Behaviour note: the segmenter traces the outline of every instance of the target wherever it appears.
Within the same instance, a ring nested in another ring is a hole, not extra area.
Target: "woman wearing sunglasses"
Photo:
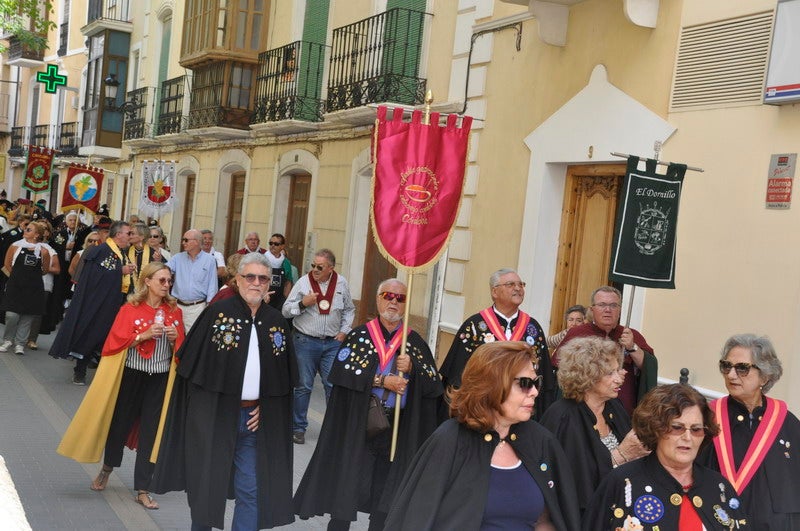
[[[770,339],[750,334],[733,335],[727,340],[722,350],[719,368],[730,396],[711,402],[721,429],[713,444],[702,453],[699,461],[722,473],[739,492],[742,508],[749,515],[752,528],[786,531],[800,529],[800,453],[800,423],[795,415],[788,411],[785,403],[765,395],[782,376],[782,366]]]
[[[134,474],[135,501],[148,509],[158,509],[158,505],[149,494],[149,484],[155,467],[150,457],[157,455],[158,448],[154,448],[165,399],[169,394],[174,372],[173,355],[184,338],[182,314],[170,292],[172,277],[170,269],[162,262],[150,262],[140,272],[135,292],[128,297],[128,302],[120,308],[103,348],[101,361],[95,377],[56,452],[80,462],[98,462],[105,449],[102,469],[89,488],[98,492],[105,489],[112,471],[121,464],[124,446],[132,440],[137,451]]]
[[[704,397],[690,386],[682,384],[672,384],[657,387],[649,392],[635,409],[632,420],[633,428],[644,446],[653,451],[650,455],[618,467],[609,473],[599,486],[583,518],[583,531],[600,531],[652,529],[690,531],[752,529],[741,502],[732,485],[717,472],[694,462],[700,447],[709,443],[719,430],[713,413]]]
[[[648,454],[631,429],[629,416],[617,397],[624,380],[626,371],[622,369],[623,353],[618,342],[598,337],[584,337],[571,340],[560,349],[560,366],[557,376],[564,398],[553,403],[543,415],[541,423],[555,435],[571,462],[577,490],[577,498],[581,512],[585,511],[595,490],[603,478],[615,467]]]
[[[459,389],[449,391],[451,419],[440,426],[417,453],[398,490],[386,523],[386,530],[438,530],[528,529],[570,531],[579,529],[579,517],[572,475],[565,455],[552,434],[531,419],[536,397],[538,377],[534,369],[536,356],[531,346],[521,342],[489,342],[477,348],[466,364]]]

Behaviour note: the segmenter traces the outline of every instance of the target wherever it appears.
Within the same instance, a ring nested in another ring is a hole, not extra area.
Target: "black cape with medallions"
[[[366,324],[352,330],[344,340],[329,375],[329,380],[333,387],[317,446],[295,495],[295,512],[303,519],[328,513],[337,520],[356,520],[356,512],[388,511],[392,497],[407,467],[417,450],[438,425],[437,412],[443,391],[431,352],[422,338],[414,330],[408,332],[407,353],[411,358],[413,369],[409,375],[408,399],[401,415],[396,456],[389,469],[382,495],[377,500],[373,491],[380,486],[372,484],[376,461],[374,443],[366,441],[366,426],[369,396],[372,392],[372,382],[379,365],[378,356]],[[381,326],[385,338],[391,335]],[[394,333],[400,333],[399,327]]]
[[[458,330],[439,372],[445,387],[452,386],[456,388],[461,385],[461,376],[470,357],[477,348],[487,342],[498,340],[493,334],[482,316],[478,313],[468,318]],[[531,316],[521,340],[532,346],[540,359],[536,368],[537,374],[542,376],[542,384],[535,402],[534,420],[538,420],[549,405],[555,401],[557,389],[557,382],[542,326]],[[449,416],[447,412],[443,412],[444,418]]]
[[[656,160],[647,159],[645,172],[638,169],[639,157],[630,156],[628,160],[627,169],[617,213],[617,218],[609,275],[611,281],[638,286],[671,289],[675,288],[676,231],[680,198],[686,165],[670,164],[665,175],[656,174]]]
[[[241,392],[251,333],[254,329],[258,339],[260,370],[260,423],[257,435],[258,529],[288,524],[295,520],[291,510],[293,451],[291,437],[291,412],[293,388],[297,381],[296,359],[285,319],[273,308],[263,302],[253,319],[249,308],[239,295],[211,304],[203,311],[176,355],[179,362],[151,489],[155,493],[186,490],[193,523],[223,528],[226,499],[233,498],[233,464],[241,405]]]

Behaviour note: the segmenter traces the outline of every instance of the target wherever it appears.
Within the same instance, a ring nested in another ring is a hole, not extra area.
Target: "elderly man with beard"
[[[291,508],[293,447],[290,440],[292,391],[297,375],[294,351],[287,333],[287,323],[280,313],[263,301],[270,284],[270,265],[262,254],[253,253],[242,258],[236,276],[238,295],[214,303],[201,314],[176,356],[179,361],[151,490],[158,493],[186,490],[191,513],[193,531],[223,528],[227,497],[236,499],[232,530],[254,530],[289,524],[294,518]]]
[[[370,513],[370,529],[382,529],[394,492],[415,452],[437,426],[437,411],[443,390],[429,346],[411,329],[408,334],[405,354],[401,356],[402,322],[406,300],[406,286],[397,279],[388,279],[380,283],[377,292],[377,306],[379,317],[352,330],[343,341],[330,373],[329,380],[333,387],[317,446],[295,496],[295,512],[303,519],[318,515],[331,514],[328,530],[349,529],[350,522],[356,520],[358,511]],[[367,412],[371,394],[380,399],[389,422],[393,422],[395,402],[399,396],[401,410],[397,451],[394,461],[389,461],[391,429],[371,437],[367,437]]]

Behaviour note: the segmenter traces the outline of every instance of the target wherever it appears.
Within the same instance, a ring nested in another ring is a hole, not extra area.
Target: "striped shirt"
[[[294,329],[303,334],[318,338],[335,336],[340,333],[346,334],[350,332],[355,315],[355,309],[347,282],[343,275],[339,274],[331,307],[329,314],[320,314],[317,304],[300,309],[298,304],[306,294],[313,291],[307,275],[302,276],[293,287],[281,310],[285,318],[293,318]],[[328,282],[320,283],[320,288],[323,294],[327,291]]]
[[[168,372],[170,366],[173,349],[165,333],[155,339],[156,345],[153,355],[148,359],[143,358],[135,346],[128,349],[125,365],[126,367],[151,374]]]

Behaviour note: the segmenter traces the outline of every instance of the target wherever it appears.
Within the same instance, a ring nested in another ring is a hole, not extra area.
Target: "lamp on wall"
[[[138,102],[134,96],[131,101],[126,101],[120,106],[116,106],[117,97],[120,83],[116,74],[110,73],[103,81],[104,85],[105,105],[106,109],[112,111],[125,112],[130,120],[135,117],[135,106]]]

